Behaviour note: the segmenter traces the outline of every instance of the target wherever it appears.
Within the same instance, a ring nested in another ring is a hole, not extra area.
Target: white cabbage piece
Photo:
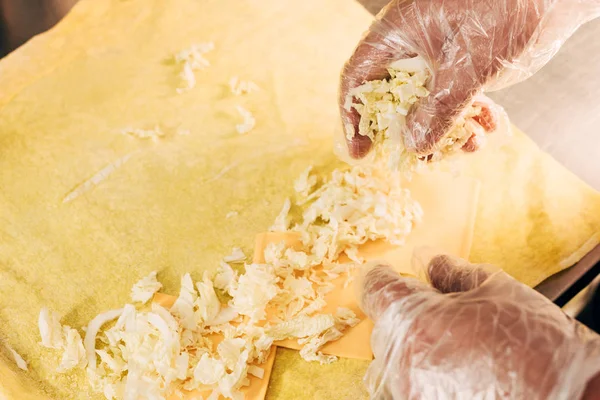
[[[114,357],[105,350],[97,349],[96,353],[100,358],[101,362],[105,364],[114,374],[121,374],[125,370],[127,365],[124,360],[119,357]]]
[[[63,329],[60,323],[60,315],[44,307],[40,312],[38,323],[41,339],[41,344],[45,347],[49,348],[60,349],[64,347]]]
[[[101,327],[108,322],[118,318],[123,312],[123,308],[102,313],[97,316],[92,320],[88,324],[84,340],[84,346],[86,353],[87,362],[88,366],[88,370],[94,371],[96,368],[96,337]]]
[[[122,333],[120,336],[117,332],[124,333],[127,331],[131,331],[136,329],[136,324],[137,312],[136,307],[130,304],[127,304],[123,307],[121,315],[118,318],[114,326],[105,331],[105,335],[109,331],[114,332],[115,336],[115,340],[119,340],[123,337]]]
[[[418,73],[427,70],[428,66],[424,58],[420,57],[414,57],[412,58],[408,58],[397,60],[390,64],[390,68],[395,70],[402,71],[409,73]]]
[[[232,250],[231,254],[228,255],[223,258],[224,263],[238,263],[243,262],[246,258],[246,256],[240,247],[234,247]]]
[[[141,139],[151,139],[155,141],[166,135],[157,124],[155,127],[151,129],[127,128],[121,130],[121,134],[127,135]]]
[[[188,372],[190,365],[190,356],[188,352],[184,351],[178,355],[175,362],[175,366],[176,378],[180,380],[186,380],[188,376]]]
[[[217,347],[217,352],[220,358],[223,362],[227,369],[233,370],[235,367],[240,357],[242,352],[245,348],[247,344],[245,339],[239,338],[229,338],[223,340]]]
[[[347,308],[342,307],[338,307],[335,316],[336,320],[336,324],[343,329],[347,327],[352,327],[358,324],[360,320],[353,311]]]
[[[236,109],[242,118],[242,122],[236,125],[236,129],[239,134],[244,134],[250,132],[256,126],[256,121],[253,115],[250,111],[243,107],[238,105]]]
[[[188,272],[181,278],[181,285],[180,294],[170,310],[173,314],[179,318],[182,326],[187,329],[193,330],[197,329],[200,322],[201,317],[195,310],[195,305],[198,298],[198,295],[195,289],[191,277]]]
[[[311,192],[313,188],[317,183],[317,175],[310,175],[313,167],[309,166],[294,182],[294,189],[299,196],[303,197],[307,197]]]
[[[210,66],[210,62],[205,58],[205,54],[213,50],[214,48],[214,43],[210,42],[205,43],[194,44],[188,48],[182,50],[174,56],[175,62],[182,66],[180,76],[185,86],[181,88],[177,88],[177,93],[182,93],[195,87],[196,83],[196,79],[194,73],[194,71],[206,68]]]
[[[268,335],[273,337],[276,340],[280,340],[292,338],[302,338],[315,336],[335,326],[336,321],[334,316],[330,314],[320,314],[312,317],[304,315],[301,315],[273,326],[267,331]]]
[[[211,326],[221,328],[219,330],[228,329],[220,326],[229,323],[238,317],[237,311],[232,307],[221,307],[220,311],[216,317],[211,320]]]
[[[176,89],[177,93],[182,93],[189,90],[193,89],[196,85],[196,78],[193,70],[191,64],[186,62],[183,65],[182,69],[180,73],[180,77],[183,82],[185,86]]]
[[[131,290],[131,295],[132,301],[137,302],[145,303],[149,301],[154,295],[157,292],[162,288],[162,284],[157,281],[157,271],[152,271],[152,272],[135,283]]]
[[[204,385],[212,385],[217,383],[224,377],[226,370],[225,365],[223,361],[212,358],[208,353],[204,353],[201,357],[199,361],[194,370],[194,375],[193,373],[194,380]]]
[[[87,363],[86,357],[86,353],[81,336],[77,330],[64,326],[65,342],[64,350],[59,367],[58,366],[57,372],[62,373],[76,367],[85,367]]]
[[[305,277],[295,277],[292,273],[283,280],[282,289],[274,300],[270,303],[276,307],[278,316],[285,320],[292,318],[302,311],[308,304],[312,303],[314,298],[316,297],[316,293],[313,287],[313,283]]]
[[[303,347],[300,352],[301,357],[307,361],[316,361],[322,364],[327,364],[335,361],[337,357],[330,355],[326,355],[319,351],[319,349],[329,342],[337,340],[343,336],[343,331],[349,328],[357,325],[360,321],[356,316],[352,310],[340,307],[336,310],[335,319],[335,325],[329,328],[319,335],[315,335],[306,339]]]
[[[259,367],[255,365],[250,365],[248,368],[248,374],[263,380],[265,372],[264,368]]]
[[[227,219],[231,219],[237,217],[239,213],[236,211],[231,211],[227,213],[225,218]]]
[[[5,343],[5,345],[8,350],[11,354],[12,355],[15,362],[18,367],[19,368],[25,371],[28,371],[28,367],[27,363],[20,354],[9,345]]]
[[[360,321],[351,310],[343,308],[338,308],[335,316],[330,314],[320,314],[312,317],[305,315],[301,315],[291,320],[285,321],[272,327],[268,330],[268,334],[276,340],[295,338],[299,338],[298,342],[303,345],[300,353],[301,357],[307,361],[317,361],[322,364],[331,363],[337,359],[335,356],[322,354],[319,350],[327,343],[338,339],[343,336],[343,331],[350,327],[355,326]]]
[[[291,206],[291,202],[289,198],[286,198],[280,212],[276,218],[273,224],[269,230],[275,232],[284,232],[288,230],[289,225],[288,216]]]
[[[219,380],[218,385],[219,390],[223,396],[233,399],[239,399],[243,400],[243,394],[237,390],[246,382],[248,367],[249,350],[243,350],[240,355],[232,371],[232,372],[226,374]]]
[[[255,83],[251,81],[247,80],[241,80],[238,76],[233,76],[229,81],[229,85],[231,92],[235,95],[241,95],[250,93],[255,92],[259,90],[259,86]]]
[[[265,247],[264,254],[264,258],[266,263],[273,266],[277,268],[278,267],[282,266],[285,260],[283,255],[286,249],[286,245],[284,241],[275,243],[274,242],[270,243]]]
[[[177,63],[189,63],[194,70],[208,67],[211,64],[205,59],[204,55],[209,52],[215,49],[214,42],[207,42],[201,43],[194,44],[187,48],[182,50],[174,56]]]
[[[168,324],[168,328],[172,331],[175,332],[179,329],[179,325],[173,315],[165,308],[159,304],[153,302],[151,306],[151,311],[159,316],[163,320]]]
[[[307,361],[316,361],[322,364],[328,364],[337,360],[337,357],[332,355],[326,355],[319,351],[318,350],[327,343],[339,339],[343,334],[335,328],[330,328],[321,335],[316,335],[301,343],[303,346],[300,352],[300,356]]]
[[[231,267],[228,263],[221,262],[217,273],[214,279],[214,287],[229,292],[231,286],[235,284],[237,279],[237,274]]]
[[[149,325],[150,325],[160,334],[162,343],[160,344],[164,349],[168,351],[173,349],[178,351],[179,347],[179,337],[177,329],[173,329],[170,323],[158,314],[153,312],[149,312],[144,315]]]
[[[345,249],[344,248],[344,252],[349,259],[353,262],[357,264],[362,264],[365,262],[364,258],[360,257],[357,246],[352,246]]]
[[[243,327],[243,332],[244,336],[247,340],[248,346],[246,347],[250,350],[249,359],[255,361],[260,364],[264,363],[270,352],[274,339],[273,337],[267,334],[265,327],[262,327],[254,325],[247,325]]]
[[[292,294],[296,297],[315,298],[315,292],[311,281],[310,281],[305,277],[295,277],[291,275],[286,277],[283,283],[283,287],[288,293]]]
[[[212,281],[208,277],[206,273],[202,282],[198,282],[196,285],[199,295],[195,303],[200,317],[205,325],[212,325],[214,320],[219,314],[221,308],[221,304],[215,292]]]
[[[287,262],[286,265],[295,270],[305,270],[314,266],[320,264],[319,259],[311,255],[304,251],[296,251],[290,248],[285,250],[284,256]]]
[[[319,295],[319,296],[309,303],[308,306],[304,307],[300,312],[301,314],[306,315],[310,315],[322,309],[327,304],[322,295]]]
[[[246,266],[246,272],[239,277],[236,287],[232,288],[230,292],[232,299],[230,305],[237,310],[239,314],[250,317],[250,322],[253,323],[265,319],[266,315],[265,309],[270,300],[275,297],[279,289],[277,284],[278,278],[274,275],[272,266],[264,264],[250,264]]]

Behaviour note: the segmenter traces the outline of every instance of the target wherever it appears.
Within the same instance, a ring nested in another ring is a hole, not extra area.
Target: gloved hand
[[[407,149],[424,155],[429,154],[436,143],[449,131],[455,119],[476,94],[505,87],[528,78],[552,58],[564,42],[579,26],[600,15],[600,0],[393,0],[380,13],[344,67],[341,78],[339,104],[343,124],[346,130],[354,128],[354,137],[347,141],[351,157],[360,158],[367,154],[371,147],[371,139],[358,134],[359,115],[354,109],[346,110],[344,104],[348,91],[369,80],[386,78],[388,65],[396,60],[421,55],[427,62],[433,75],[428,88],[432,94],[415,104],[407,117],[405,131],[402,138]]]
[[[475,265],[445,256],[437,256],[430,261],[426,272],[431,286],[413,278],[400,276],[389,267],[380,265],[367,272],[362,281],[360,299],[363,310],[376,324],[370,341],[375,357],[365,379],[372,398],[399,399],[516,399],[539,400],[595,398],[593,394],[600,396],[600,337],[563,313],[559,308],[540,294],[490,266]]]

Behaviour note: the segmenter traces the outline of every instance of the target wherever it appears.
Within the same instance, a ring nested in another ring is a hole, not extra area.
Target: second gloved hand
[[[431,286],[413,278],[402,277],[386,266],[376,266],[367,273],[362,284],[361,306],[376,324],[371,339],[375,359],[368,370],[366,381],[372,398],[399,399],[526,399],[530,400],[565,399],[580,399],[585,391],[588,396],[592,386],[600,382],[600,337],[566,315],[545,297],[502,272],[439,255],[429,263],[428,272]]]

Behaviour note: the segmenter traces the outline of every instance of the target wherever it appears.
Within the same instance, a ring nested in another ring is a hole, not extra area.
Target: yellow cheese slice
[[[382,241],[367,243],[359,248],[359,255],[367,260],[378,260],[389,263],[400,273],[423,278],[424,276],[412,260],[414,250],[426,246],[440,252],[464,258],[468,257],[472,241],[479,189],[479,181],[465,177],[455,177],[447,173],[435,172],[416,176],[405,186],[411,190],[413,198],[421,204],[424,214],[423,221],[417,225],[408,237],[404,246],[393,246]],[[362,320],[359,324],[347,330],[343,337],[336,341],[327,344],[321,349],[323,353],[348,358],[368,360],[372,359],[370,340],[373,324],[360,309],[356,297],[356,289],[353,283],[346,285],[347,277],[341,276],[332,281],[336,288],[325,297],[327,305],[319,312],[335,314],[337,307],[343,307],[351,310]],[[284,242],[287,247],[300,248],[301,244],[297,233],[284,233],[271,232],[257,235],[253,263],[264,263],[264,251],[268,244]],[[278,342],[277,346],[299,350],[302,346],[295,340],[290,339]],[[356,268],[354,275],[359,272]]]
[[[249,375],[248,376],[250,384],[240,389],[244,395],[246,400],[261,400],[265,398],[276,353],[276,347],[273,346],[265,362],[261,364],[255,364],[264,369],[264,375],[262,379]],[[176,395],[172,395],[168,400],[176,400],[197,399],[199,395],[202,398],[207,398],[211,395],[211,391],[205,391],[195,390],[197,391],[185,392],[183,399]],[[157,293],[152,301],[168,309],[173,305],[177,298],[172,296],[161,293]],[[224,337],[215,334],[210,337],[216,347]]]

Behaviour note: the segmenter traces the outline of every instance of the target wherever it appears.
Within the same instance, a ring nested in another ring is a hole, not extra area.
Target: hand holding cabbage
[[[421,155],[428,155],[452,127],[456,119],[471,103],[474,97],[484,91],[500,89],[528,78],[550,60],[569,36],[582,24],[598,16],[600,12],[600,2],[596,0],[503,0],[496,1],[478,0],[471,1],[454,0],[394,0],[383,9],[344,67],[341,80],[339,104],[351,156],[362,159],[372,148],[372,139],[360,134],[358,128],[360,117],[356,110],[345,107],[349,91],[367,81],[385,79],[388,75],[388,68],[394,61],[416,56],[424,57],[433,77],[428,83],[429,95],[414,105],[407,116],[402,136],[406,149]],[[472,143],[465,150],[477,148]]]

